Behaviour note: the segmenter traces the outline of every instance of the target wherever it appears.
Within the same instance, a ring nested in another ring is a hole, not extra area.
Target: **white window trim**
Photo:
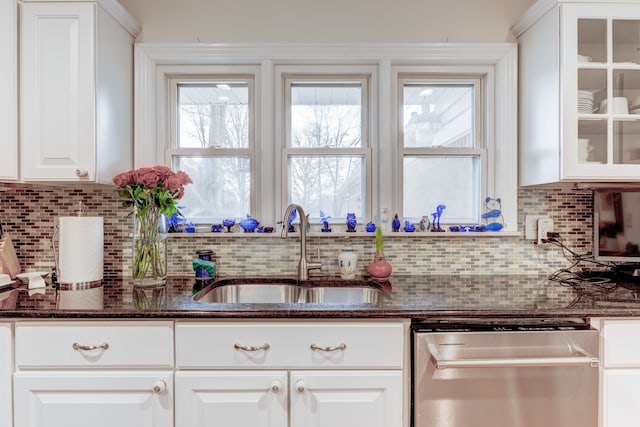
[[[141,43],[134,47],[134,92],[135,130],[134,162],[136,167],[164,164],[164,149],[168,143],[166,123],[160,111],[166,106],[166,67],[179,68],[183,65],[252,65],[260,67],[260,74],[255,80],[273,81],[275,64],[352,64],[377,65],[379,88],[378,93],[379,117],[384,119],[377,121],[379,143],[377,149],[386,154],[379,157],[379,175],[377,179],[380,211],[382,225],[388,228],[395,202],[397,184],[394,165],[397,161],[393,112],[395,99],[392,95],[392,67],[405,65],[436,66],[489,66],[495,74],[494,97],[487,97],[495,101],[495,114],[493,122],[495,141],[493,177],[493,195],[502,199],[502,210],[505,221],[505,232],[517,232],[517,45],[513,43],[475,43],[455,44],[443,43],[387,44],[151,44]],[[273,115],[274,86],[266,83],[258,88],[260,100],[256,100],[257,110],[263,113],[260,122],[256,124],[256,140],[258,155],[264,160],[262,175],[275,177],[275,150],[264,150],[265,144],[273,142],[275,119]],[[282,213],[277,211],[273,183],[261,181],[257,188],[261,213],[265,220],[279,219]]]

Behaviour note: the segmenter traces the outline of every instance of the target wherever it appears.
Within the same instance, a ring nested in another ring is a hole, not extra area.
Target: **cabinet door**
[[[640,407],[640,370],[603,370],[601,375],[602,383],[602,400],[601,427],[636,427],[638,424],[638,407]]]
[[[569,4],[562,6],[562,37],[561,62],[565,70],[563,85],[564,110],[563,169],[568,179],[606,179],[621,180],[636,179],[640,173],[640,53],[637,48],[640,29],[640,9],[639,5]]]
[[[15,426],[48,427],[173,427],[173,386],[172,373],[168,371],[150,372],[138,372],[42,371],[36,372],[17,372],[14,379]]]
[[[178,371],[176,375],[176,427],[202,427],[216,425],[230,427],[287,427],[287,376],[285,371],[244,371],[240,372],[226,371]]]
[[[400,371],[296,371],[291,374],[290,384],[291,392],[291,427],[349,427],[356,426],[379,427],[395,427],[403,425],[402,410],[402,375]]]
[[[0,62],[0,153],[0,180],[16,180],[18,176],[18,161],[17,112],[17,69],[17,0],[0,0],[0,58],[3,58]]]
[[[21,3],[20,51],[21,125],[21,175],[24,180],[44,180],[73,181],[94,179],[95,135],[95,36],[95,5],[91,3]]]
[[[11,419],[12,409],[12,399],[11,380],[13,363],[12,356],[12,347],[11,324],[0,324],[0,348],[3,349],[0,353],[0,427],[10,427],[13,425]]]

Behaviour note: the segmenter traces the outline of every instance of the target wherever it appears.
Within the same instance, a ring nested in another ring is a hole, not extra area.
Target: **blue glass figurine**
[[[224,225],[227,229],[227,232],[231,232],[231,226],[232,228],[235,224],[235,220],[231,219],[224,219],[223,222],[223,227]]]
[[[504,226],[504,219],[501,212],[501,199],[497,198],[493,199],[488,196],[485,200],[485,204],[487,211],[482,216],[486,223],[484,227],[484,231],[497,231],[501,230]]]
[[[376,227],[375,223],[371,222],[368,222],[365,226],[365,230],[368,232],[374,232],[376,231]]]
[[[436,207],[436,212],[432,214],[433,218],[432,227],[432,231],[438,232],[442,232],[445,231],[441,228],[440,223],[440,219],[443,212],[446,208],[446,206],[441,204]]]
[[[248,214],[247,214],[245,219],[241,220],[239,223],[240,227],[245,231],[243,232],[254,232],[254,231],[259,224],[259,223],[260,222],[253,218]]]
[[[222,232],[223,229],[223,225],[221,224],[212,224],[211,229],[212,232]]]
[[[407,232],[414,232],[416,228],[414,224],[413,224],[409,221],[405,221],[404,231]]]
[[[329,221],[328,221],[331,217],[326,215],[323,211],[320,211],[320,218],[322,222],[323,225],[322,232],[331,232],[331,228],[329,228]]]
[[[355,213],[347,213],[346,223],[347,227],[347,232],[355,232],[357,223],[356,217]]]
[[[186,219],[177,211],[169,218],[165,217],[165,221],[167,232],[171,233],[178,232],[183,232],[185,228],[186,224]],[[179,206],[179,209],[184,207]]]
[[[288,232],[293,232],[295,231],[294,227],[292,223],[296,217],[297,215],[297,209],[295,208],[293,208],[290,214],[290,216],[288,220]]]
[[[401,224],[399,219],[397,213],[396,213],[392,222],[392,230],[393,232],[397,232],[400,230]]]

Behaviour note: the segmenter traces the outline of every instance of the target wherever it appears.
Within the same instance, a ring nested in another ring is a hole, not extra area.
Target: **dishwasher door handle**
[[[552,367],[563,367],[578,366],[599,367],[599,358],[579,349],[573,349],[579,356],[574,355],[563,357],[551,356],[553,357],[528,357],[506,358],[490,358],[444,359],[440,354],[435,345],[429,342],[428,346],[435,368],[439,370],[453,368],[501,368],[524,367],[539,367],[543,366]]]

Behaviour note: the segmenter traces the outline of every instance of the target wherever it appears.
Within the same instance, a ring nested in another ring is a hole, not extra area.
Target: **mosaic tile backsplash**
[[[23,270],[38,270],[53,271],[55,266],[52,240],[55,217],[73,215],[79,200],[84,204],[86,215],[104,216],[104,281],[115,283],[130,275],[131,233],[132,222],[113,189],[62,188],[20,184],[0,184],[0,219],[5,230],[11,234]],[[470,275],[515,275],[548,274],[569,264],[558,247],[546,245],[539,246],[521,237],[450,237],[432,236],[428,237],[404,236],[401,233],[385,236],[385,256],[392,265],[395,274]],[[170,235],[168,246],[169,276],[194,274],[190,263],[199,249],[212,249],[216,252],[218,273],[225,275],[258,275],[296,274],[299,249],[298,238],[281,239],[279,233],[243,235],[183,233]],[[588,190],[546,189],[520,189],[518,196],[518,230],[524,232],[524,215],[550,215],[565,244],[578,253],[591,252],[592,238],[592,192]],[[344,243],[344,235],[309,236],[308,243],[310,257],[315,261],[319,257],[323,264],[323,270],[314,274],[338,274],[337,257]],[[350,238],[352,245],[359,256],[359,270],[363,274],[374,253],[374,235],[358,235]]]

